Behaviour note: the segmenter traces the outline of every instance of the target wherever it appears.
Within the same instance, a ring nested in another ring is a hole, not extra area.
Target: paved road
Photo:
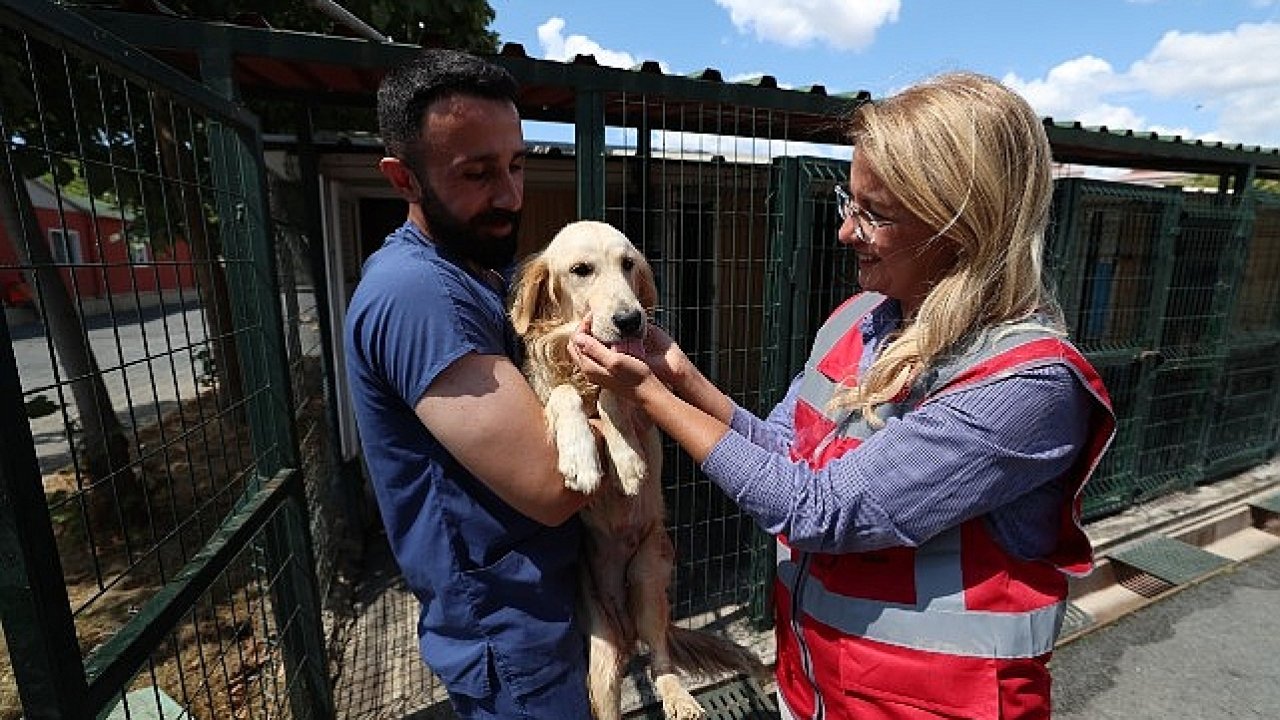
[[[181,402],[192,399],[207,386],[200,384],[205,368],[199,356],[206,348],[206,321],[200,307],[192,302],[185,307],[172,302],[162,308],[157,306],[117,313],[114,325],[110,314],[90,317],[87,332],[112,402],[125,427],[152,425]],[[30,421],[42,473],[63,467],[71,461],[65,428],[67,420],[75,421],[77,412],[60,365],[55,376],[54,354],[39,322],[10,328],[21,384],[28,400],[40,395],[55,403],[66,406],[66,414],[58,412]],[[302,319],[303,347],[308,354],[318,352],[318,329],[314,327],[314,296],[309,292],[299,292],[298,303]]]
[[[90,318],[88,330],[90,342],[115,409],[126,426],[151,424],[175,406],[178,400],[194,398],[199,390],[198,379],[200,367],[195,355],[205,347],[205,323],[200,308],[168,306],[165,310],[151,308],[118,315],[119,325],[112,326],[109,315]],[[41,326],[37,323],[12,328],[13,343],[21,384],[28,399],[42,395],[50,401],[65,406],[66,414],[58,412],[31,420],[31,425],[42,472],[48,472],[71,462],[64,423],[78,416],[60,363],[55,374],[54,354]]]
[[[1280,717],[1280,550],[1274,550],[1144,608],[1060,648],[1053,658],[1055,720],[1275,720]]]

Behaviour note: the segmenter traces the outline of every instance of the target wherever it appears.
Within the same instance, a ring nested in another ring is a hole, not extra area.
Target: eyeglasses
[[[876,229],[895,224],[895,221],[877,217],[872,213],[856,204],[851,196],[843,186],[837,184],[834,189],[837,203],[837,213],[843,223],[853,217],[855,237],[861,242],[869,244],[873,242],[873,235]]]

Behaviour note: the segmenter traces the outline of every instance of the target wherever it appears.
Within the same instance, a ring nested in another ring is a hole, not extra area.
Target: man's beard
[[[501,271],[511,265],[515,256],[520,218],[520,213],[501,209],[492,209],[466,220],[460,219],[447,209],[430,187],[420,179],[419,184],[422,189],[422,209],[429,228],[432,240],[446,253],[456,259],[472,262],[484,268]],[[503,236],[493,236],[484,231],[485,227],[509,222],[511,230]]]

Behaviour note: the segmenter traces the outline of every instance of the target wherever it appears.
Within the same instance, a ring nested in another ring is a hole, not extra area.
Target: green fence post
[[[84,717],[83,702],[87,685],[50,515],[40,511],[47,507],[33,436],[24,411],[25,404],[8,324],[0,312],[0,406],[9,410],[0,413],[0,437],[4,438],[0,461],[0,617],[26,719],[75,720]]]
[[[799,164],[797,158],[786,157],[773,160],[770,176],[770,225],[771,237],[765,269],[763,321],[760,392],[762,406],[754,409],[757,413],[765,412],[782,398],[793,370],[792,348],[794,288],[791,262],[795,253],[797,219],[794,210],[798,193]],[[751,587],[749,605],[752,622],[758,628],[770,628],[773,618],[772,586],[776,571],[776,541],[770,536],[754,526],[750,569]]]
[[[577,182],[577,210],[579,219],[594,219],[603,220],[605,216],[605,113],[603,92],[593,89],[579,89],[576,99],[575,112],[575,159]]]
[[[1080,180],[1066,179],[1055,182],[1053,198],[1053,234],[1046,250],[1045,269],[1050,285],[1056,293],[1058,302],[1066,318],[1076,318],[1079,312],[1080,292],[1078,279],[1082,276],[1079,219]]]
[[[276,270],[276,258],[265,201],[267,189],[260,139],[256,126],[240,131],[220,126],[210,131],[213,168],[218,187],[239,189],[239,197],[223,191],[218,198],[219,229],[232,300],[237,349],[241,357],[247,412],[259,481],[272,476],[284,467],[297,468],[299,463],[291,388],[285,351]],[[262,538],[265,559],[274,581],[272,606],[283,645],[287,676],[302,689],[289,693],[292,712],[297,717],[331,718],[335,712],[329,683],[301,476],[300,472],[286,485],[287,501]]]
[[[256,295],[242,299],[252,300],[263,343],[260,349],[262,387],[269,390],[263,397],[265,419],[272,427],[254,429],[263,431],[276,451],[273,457],[281,465],[265,469],[264,476],[272,476],[283,467],[300,468],[296,422],[287,352],[282,342],[284,335],[277,267],[278,261],[267,203],[268,189],[261,138],[256,128],[242,130],[237,142],[249,224],[245,237],[250,241],[249,251]],[[289,623],[284,640],[287,662],[295,677],[307,684],[309,701],[291,694],[294,704],[309,707],[313,717],[332,718],[335,712],[328,672],[304,485],[301,471],[289,485],[288,498],[274,526],[266,530],[266,552],[273,570],[286,573],[273,588],[277,596],[273,604],[281,629],[290,616],[298,621]]]

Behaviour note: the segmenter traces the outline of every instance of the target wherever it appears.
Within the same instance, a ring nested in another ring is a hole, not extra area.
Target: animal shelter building
[[[149,711],[164,717],[449,717],[444,692],[416,656],[416,606],[380,545],[344,376],[340,328],[363,261],[404,218],[404,207],[376,169],[382,150],[370,112],[382,73],[421,50],[418,46],[194,20],[132,3],[139,11],[0,1],[0,32],[18,52],[13,76],[23,92],[0,106],[8,136],[1,202],[0,280],[22,284],[31,315],[6,314],[0,385],[6,412],[1,519],[6,557],[3,616],[9,663],[0,717],[77,718]],[[536,59],[510,43],[492,58],[516,76],[529,153],[518,252],[534,253],[570,220],[599,219],[623,231],[649,259],[659,292],[657,317],[708,376],[748,410],[765,411],[781,398],[826,314],[857,288],[854,260],[837,246],[834,186],[847,180],[851,149],[840,122],[869,92],[822,87],[783,88],[770,76],[729,83],[713,68],[682,77],[649,62],[630,69]],[[1083,497],[1086,521],[1099,522],[1161,498],[1214,486],[1273,460],[1280,436],[1280,199],[1280,150],[1136,132],[1043,118],[1058,168],[1046,266],[1077,344],[1105,379],[1118,415],[1118,436]],[[688,457],[666,445],[663,482],[670,534],[678,551],[670,599],[678,623],[720,632],[769,656],[774,544],[708,482]],[[768,689],[742,679],[707,686],[699,696],[722,717],[771,717]],[[1204,187],[1157,186],[1108,180],[1123,171],[1175,173]],[[267,133],[247,102],[269,102],[291,121]],[[637,672],[628,710],[644,717],[654,696]],[[113,196],[118,205],[83,202],[64,190],[73,177],[94,198]],[[1115,573],[1143,574],[1141,558],[1115,559]],[[1258,523],[1280,513],[1280,500],[1256,504]],[[52,263],[31,260],[35,242],[52,249]],[[126,311],[145,295],[155,317]],[[1079,627],[1094,621],[1083,610],[1068,618]]]

